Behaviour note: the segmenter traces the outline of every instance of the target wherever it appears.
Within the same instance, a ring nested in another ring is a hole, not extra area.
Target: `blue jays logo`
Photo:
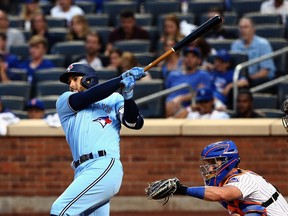
[[[239,182],[239,179],[236,177],[234,177],[230,179],[229,182],[229,183],[232,182]]]
[[[67,72],[71,72],[70,71],[73,67],[73,65],[69,65],[68,69],[67,67]]]
[[[100,123],[103,128],[108,124],[111,124],[112,122],[112,120],[108,117],[110,116],[102,116],[104,117],[99,117],[93,120],[93,123],[95,121],[99,123]]]

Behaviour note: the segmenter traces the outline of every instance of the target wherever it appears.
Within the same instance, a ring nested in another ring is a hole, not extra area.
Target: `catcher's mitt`
[[[148,199],[151,199],[161,201],[162,199],[164,205],[168,202],[170,197],[176,192],[178,184],[179,186],[180,184],[179,179],[175,177],[174,178],[166,179],[159,180],[151,183],[148,186],[145,190],[145,192],[148,197]]]

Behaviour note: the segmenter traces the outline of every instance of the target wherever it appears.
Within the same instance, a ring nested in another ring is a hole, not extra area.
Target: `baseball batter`
[[[70,91],[62,94],[58,99],[56,103],[56,108],[72,154],[73,160],[71,165],[74,170],[74,180],[69,186],[53,204],[51,208],[50,215],[64,216],[79,215],[86,215],[109,216],[110,199],[119,191],[121,185],[123,173],[120,157],[120,132],[121,124],[132,129],[141,129],[144,122],[136,104],[133,99],[133,89],[135,81],[147,75],[142,68],[133,68],[125,72],[120,76],[100,84],[99,85],[96,71],[87,64],[79,63],[73,63],[67,69],[67,71],[60,76],[60,81],[69,85]],[[122,95],[115,92],[122,83]]]
[[[237,146],[233,141],[228,140],[210,144],[203,149],[201,156],[204,164],[200,167],[203,178],[205,182],[206,186],[192,187],[187,187],[182,185],[178,185],[175,194],[179,194],[192,196],[201,199],[220,202],[224,207],[228,209],[229,215],[236,216],[288,216],[288,204],[277,188],[267,181],[262,177],[251,171],[238,168],[240,161]]]

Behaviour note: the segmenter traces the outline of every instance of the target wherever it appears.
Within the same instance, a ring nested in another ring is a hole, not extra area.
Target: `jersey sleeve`
[[[228,186],[228,185],[237,187],[241,192],[242,193],[242,197],[243,199],[253,193],[257,188],[255,182],[249,176],[244,174],[245,175],[241,175],[237,176],[231,178],[226,185]]]
[[[76,112],[70,107],[69,102],[69,97],[73,94],[75,93],[71,92],[65,92],[60,96],[56,102],[56,106],[57,112],[59,116],[59,118],[61,122],[61,124],[70,116],[75,114]]]

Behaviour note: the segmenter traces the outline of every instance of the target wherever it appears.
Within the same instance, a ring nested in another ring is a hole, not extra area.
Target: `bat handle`
[[[144,71],[147,71],[158,64],[160,62],[175,52],[173,48],[170,49],[163,54],[155,60],[146,66],[144,67]]]

